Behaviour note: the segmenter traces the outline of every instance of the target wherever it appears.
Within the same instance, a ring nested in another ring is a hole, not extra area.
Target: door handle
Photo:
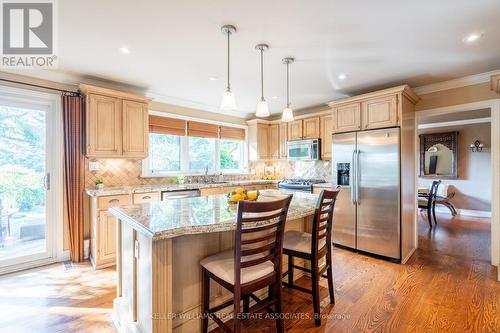
[[[46,173],[43,179],[43,182],[45,190],[50,190],[50,184],[51,186],[50,181],[51,181],[50,177],[50,173]]]
[[[355,182],[356,184],[355,175],[356,168],[355,165],[355,160],[356,150],[353,150],[351,164],[352,166],[350,171],[352,175],[352,179],[350,179],[351,195],[351,201],[354,206],[356,204],[355,197]]]
[[[357,165],[356,172],[356,202],[359,206],[360,202],[359,195],[359,182],[361,177],[360,176],[360,164],[359,159],[360,161],[360,155],[361,151],[359,150],[357,150],[356,155],[356,167]]]

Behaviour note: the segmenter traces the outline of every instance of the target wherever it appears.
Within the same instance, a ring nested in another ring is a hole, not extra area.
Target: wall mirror
[[[439,133],[423,134],[419,135],[420,139],[420,176],[430,178],[457,178],[457,152],[458,132],[449,132],[445,133]]]

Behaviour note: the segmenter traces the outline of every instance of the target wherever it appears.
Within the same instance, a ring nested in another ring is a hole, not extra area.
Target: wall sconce
[[[481,152],[484,146],[479,140],[476,140],[474,143],[470,144],[470,148],[472,152]]]

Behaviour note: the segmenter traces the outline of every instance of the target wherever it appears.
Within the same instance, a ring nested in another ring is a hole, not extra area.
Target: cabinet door
[[[397,112],[397,94],[392,96],[388,96],[370,99],[362,103],[362,124],[363,129],[368,129],[383,128],[390,127],[398,125]]]
[[[333,107],[333,131],[336,133],[343,132],[356,131],[361,129],[361,103],[352,103],[350,104],[346,104]]]
[[[279,158],[286,158],[287,156],[287,145],[288,131],[288,127],[287,123],[281,123],[279,126]]]
[[[268,145],[269,139],[269,125],[265,124],[258,124],[257,133],[257,138],[258,150],[259,158],[269,158],[269,149]]]
[[[143,158],[147,157],[148,145],[148,133],[149,129],[148,105],[145,103],[126,100],[123,100],[122,108],[123,110],[123,157],[139,158]]]
[[[93,94],[89,94],[87,101],[88,105],[87,110],[87,121],[86,126],[87,130],[87,157],[116,157],[122,155],[122,134],[121,111],[121,99]]]
[[[279,140],[280,139],[279,134],[279,124],[274,124],[269,126],[269,157],[271,158],[275,158],[275,159],[279,158],[280,143]]]
[[[99,218],[99,222],[98,249],[99,253],[98,255],[99,261],[114,261],[116,254],[116,218],[110,213],[106,211],[101,211]]]
[[[332,126],[332,115],[321,116],[320,121],[321,143],[321,158],[324,160],[331,160],[332,138],[333,129]]]
[[[315,139],[320,137],[320,119],[319,117],[315,117],[313,118],[307,118],[303,120],[303,138],[306,139]]]
[[[302,139],[302,120],[294,120],[296,121],[289,122],[288,125],[288,140],[298,140]]]

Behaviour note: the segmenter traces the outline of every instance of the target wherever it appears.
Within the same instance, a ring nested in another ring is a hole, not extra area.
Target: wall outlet
[[[89,162],[89,171],[99,171],[100,167],[99,162]]]

